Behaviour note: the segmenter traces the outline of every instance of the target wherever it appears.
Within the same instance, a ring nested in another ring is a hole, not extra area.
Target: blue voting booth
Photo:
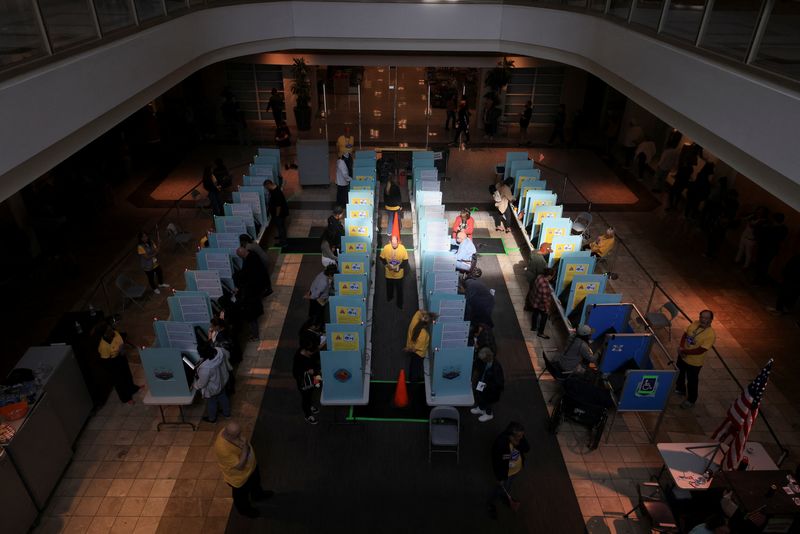
[[[534,224],[534,214],[537,208],[541,206],[555,206],[557,201],[557,195],[551,192],[546,190],[528,189],[525,194],[524,201],[522,208],[524,212],[523,219],[523,226],[526,228]],[[561,217],[560,211],[557,216]]]
[[[598,305],[605,304],[618,304],[622,302],[622,294],[614,293],[616,294],[605,293],[601,294],[591,294],[586,296],[586,297],[581,315],[580,325],[587,324],[587,317],[594,312]]]
[[[474,402],[471,379],[473,356],[473,347],[463,347],[461,348],[444,348],[433,352],[428,359],[429,380],[426,380],[426,388],[429,392],[429,405],[450,405],[459,406],[472,405]]]
[[[367,297],[368,287],[368,276],[365,274],[335,274],[333,283],[334,293],[339,296],[351,296],[363,298]]]
[[[596,259],[588,252],[564,252],[561,257],[558,263],[557,274],[554,287],[556,295],[561,296],[562,292],[570,288],[574,276],[593,274]]]
[[[627,370],[624,385],[618,401],[617,412],[635,411],[640,412],[660,412],[665,410],[670,394],[673,390],[677,371],[671,370]]]
[[[332,351],[356,351],[360,353],[364,353],[366,346],[365,327],[361,324],[335,323],[328,323],[326,326],[327,346]]]
[[[580,306],[588,294],[604,294],[607,277],[603,275],[575,275],[570,286],[564,313],[569,314]]]
[[[373,237],[374,223],[373,217],[357,219],[347,217],[345,220],[345,235],[349,237],[359,237],[366,238],[372,241]]]
[[[235,253],[239,246],[239,235],[244,232],[237,233],[233,232],[222,232],[218,230],[208,234],[210,248],[223,249],[227,249],[230,253],[235,255]]]
[[[224,294],[219,272],[210,270],[186,270],[184,273],[187,291],[199,291],[206,292],[212,300],[219,299]]]
[[[605,334],[605,345],[600,363],[598,367],[602,373],[612,373],[628,365],[634,365],[640,369],[652,369],[653,365],[649,355],[652,345],[652,335],[648,333],[630,333],[626,334]]]
[[[140,357],[148,387],[149,394],[156,399],[163,398],[186,397],[191,396],[192,392],[184,368],[182,355],[180,350],[175,348],[162,348],[144,348],[140,350]]]
[[[197,265],[199,269],[216,271],[222,283],[231,291],[233,287],[233,280],[234,264],[238,263],[238,259],[230,249],[216,248],[206,248],[198,251],[196,255],[197,261]]]
[[[210,298],[208,294],[202,291],[176,291],[175,294],[167,299],[171,319],[175,321],[203,324],[208,325],[212,316],[212,310]]]
[[[546,182],[541,180],[541,169],[522,169],[517,171],[513,188],[513,192],[517,198],[525,198],[518,196],[524,187],[529,187],[535,189],[546,189]]]
[[[443,349],[455,349],[467,347],[469,335],[469,322],[452,320],[447,322],[438,321],[433,325],[431,337],[431,347],[434,352]]]
[[[344,236],[341,238],[342,242],[341,252],[344,253],[369,254],[372,247],[372,242],[369,238],[358,236]]]
[[[359,205],[366,204],[370,206],[374,206],[375,200],[375,192],[367,190],[351,190],[348,194],[348,204],[353,205]]]
[[[366,311],[366,306],[363,298],[351,296],[332,296],[329,300],[329,314],[331,323],[363,324],[367,322]]]
[[[339,271],[343,274],[364,275],[369,276],[370,270],[369,268],[370,264],[369,255],[365,254],[347,253],[341,253],[338,258]]]
[[[363,354],[359,351],[321,351],[320,355],[322,380],[324,385],[321,395],[321,401],[322,405],[331,404],[346,405],[361,404],[366,396],[365,367]]]
[[[464,295],[453,294],[449,293],[435,293],[430,296],[428,306],[428,310],[439,315],[437,323],[452,322],[456,322],[463,321],[465,310],[465,299]]]

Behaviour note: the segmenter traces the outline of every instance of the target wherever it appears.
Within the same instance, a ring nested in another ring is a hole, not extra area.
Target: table
[[[194,432],[197,427],[193,423],[186,421],[182,409],[183,406],[187,406],[193,404],[194,392],[190,394],[181,396],[159,397],[155,397],[148,391],[143,400],[144,405],[158,405],[160,412],[162,421],[157,424],[157,430],[160,431],[162,425],[189,425]],[[164,406],[177,406],[180,414],[180,421],[167,421],[165,417]]]
[[[759,512],[767,516],[767,523],[763,532],[789,532],[793,524],[800,515],[800,504],[795,504],[793,499],[798,497],[798,493],[788,494],[782,488],[788,485],[787,475],[792,473],[787,470],[775,470],[749,471],[730,471],[721,473],[720,479],[733,493],[736,501],[746,515]],[[770,485],[775,485],[778,489],[770,495]]]
[[[698,491],[707,490],[711,485],[711,480],[705,479],[703,474],[713,457],[709,469],[714,472],[719,470],[727,446],[720,447],[718,442],[703,442],[699,443],[657,443],[657,448],[664,461],[664,466],[662,470],[668,470],[677,488],[683,490]],[[754,442],[747,442],[744,453],[749,459],[748,471],[769,471],[778,469],[761,444]]]

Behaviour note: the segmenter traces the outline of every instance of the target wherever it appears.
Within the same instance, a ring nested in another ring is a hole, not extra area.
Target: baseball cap
[[[587,336],[592,334],[593,330],[593,328],[587,325],[582,325],[578,327],[577,331],[577,335],[583,336]]]

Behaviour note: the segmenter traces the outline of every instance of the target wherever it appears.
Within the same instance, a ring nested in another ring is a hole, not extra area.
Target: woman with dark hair
[[[322,235],[320,245],[322,266],[326,267],[330,265],[337,265],[338,259],[338,252],[337,241],[341,240],[341,236],[334,235],[330,228],[326,228]]]
[[[137,255],[139,256],[141,266],[146,275],[151,288],[155,294],[160,294],[159,288],[170,288],[169,284],[164,283],[163,278],[163,272],[159,264],[157,256],[159,248],[156,244],[151,241],[149,235],[142,230],[138,235]]]
[[[332,214],[327,218],[327,228],[335,238],[335,248],[341,251],[341,239],[345,234],[345,230],[343,222],[345,217],[345,208],[338,205],[334,207]]]
[[[465,231],[467,239],[472,239],[474,228],[474,220],[471,216],[470,210],[467,208],[463,208],[455,219],[452,226],[452,239],[455,240],[459,231]]]
[[[303,337],[300,341],[300,347],[296,352],[293,359],[292,373],[301,395],[301,405],[306,422],[315,426],[319,422],[315,416],[320,410],[313,404],[314,390],[321,387],[321,369],[319,347],[310,337]]]
[[[510,492],[512,482],[521,471],[524,465],[524,455],[529,452],[530,446],[526,438],[523,426],[516,422],[511,422],[501,434],[494,441],[491,451],[491,459],[496,483],[490,493],[487,503],[487,511],[491,519],[497,519],[497,511],[494,504],[498,497],[505,501],[509,506],[513,506],[515,502],[511,497]]]
[[[131,404],[135,403],[132,397],[142,387],[134,384],[128,361],[123,349],[125,344],[120,334],[110,325],[106,325],[98,346],[98,352],[121,402]]]
[[[384,205],[387,212],[387,235],[391,237],[393,225],[393,216],[397,213],[399,228],[402,229],[402,220],[401,191],[394,175],[388,177],[384,190]]]
[[[514,183],[514,178],[509,178],[498,183],[493,194],[493,198],[497,212],[495,216],[496,220],[496,231],[504,231],[509,234],[511,230],[511,222],[514,216],[511,206],[514,199],[511,187]]]
[[[417,382],[422,380],[424,375],[423,361],[427,355],[430,343],[430,335],[428,328],[436,318],[436,314],[431,313],[423,310],[418,310],[413,316],[408,328],[406,345],[404,351],[407,355],[409,359],[409,371],[408,376],[409,382]]]

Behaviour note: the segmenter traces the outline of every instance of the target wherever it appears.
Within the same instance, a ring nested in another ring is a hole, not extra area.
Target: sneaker
[[[538,337],[542,339],[550,339],[550,336],[549,336],[545,334],[537,334],[537,338]]]
[[[310,409],[311,413],[314,414],[318,414],[320,410],[319,409],[319,408],[312,406]]]
[[[469,411],[474,415],[484,415],[485,413],[485,411],[476,406]]]
[[[479,422],[483,423],[486,422],[490,421],[494,418],[493,414],[487,414],[485,413],[478,418]]]
[[[170,288],[171,286],[169,284],[163,283],[158,285],[160,286],[158,287],[163,288]]]
[[[153,290],[154,294],[161,294],[160,290],[157,288]]]
[[[315,425],[318,423],[318,419],[313,415],[311,415],[307,417],[306,416],[305,420],[308,424]]]
[[[681,408],[686,409],[692,408],[694,405],[694,403],[687,400],[684,400],[680,405]]]
[[[674,393],[678,395],[685,396],[686,394],[686,392],[682,390],[678,389],[675,389]]]

